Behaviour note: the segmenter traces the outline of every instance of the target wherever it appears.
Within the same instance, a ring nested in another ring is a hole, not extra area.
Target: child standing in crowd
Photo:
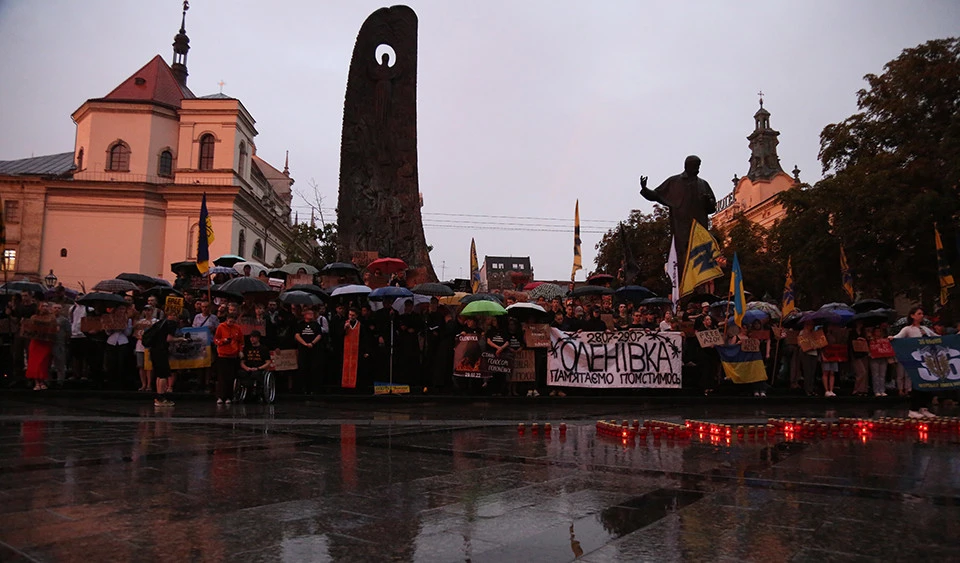
[[[886,397],[886,374],[888,367],[888,359],[884,357],[875,357],[873,354],[873,348],[871,348],[871,353],[869,361],[869,365],[871,377],[872,389],[875,397]],[[884,338],[883,331],[881,328],[868,329],[868,343]]]
[[[214,339],[214,343],[217,347],[218,359],[217,363],[218,373],[216,392],[218,405],[223,404],[230,405],[233,397],[234,380],[238,371],[240,363],[240,354],[243,343],[243,334],[241,328],[236,322],[238,315],[234,312],[229,312],[226,317],[226,321],[220,324],[217,328]]]

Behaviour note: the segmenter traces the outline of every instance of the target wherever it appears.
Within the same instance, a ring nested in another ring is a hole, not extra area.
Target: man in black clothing
[[[568,332],[575,332],[582,329],[582,321],[575,316],[575,310],[573,302],[568,302],[565,308],[565,314],[562,322],[559,328],[563,331]]]

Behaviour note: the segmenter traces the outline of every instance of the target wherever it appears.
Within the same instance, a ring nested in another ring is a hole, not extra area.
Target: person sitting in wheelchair
[[[259,331],[255,330],[248,335],[248,343],[244,346],[243,357],[240,364],[242,372],[240,376],[242,380],[242,384],[250,389],[254,387],[263,387],[263,375],[270,368],[271,364],[269,353],[262,345],[261,340],[262,336]]]

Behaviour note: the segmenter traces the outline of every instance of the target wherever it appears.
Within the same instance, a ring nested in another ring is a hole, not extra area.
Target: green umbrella
[[[505,308],[497,302],[484,300],[477,300],[466,305],[460,314],[465,316],[478,315],[490,315],[494,316],[508,314]]]

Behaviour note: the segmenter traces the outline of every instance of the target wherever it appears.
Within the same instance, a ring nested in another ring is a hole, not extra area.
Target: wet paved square
[[[19,397],[0,398],[0,561],[589,561],[871,561],[960,560],[960,444],[955,433],[924,442],[883,437],[815,440],[789,443],[778,440],[734,440],[730,445],[664,440],[625,444],[597,436],[593,425],[598,418],[702,419],[764,423],[768,417],[897,415],[901,412],[876,413],[862,406],[824,408],[750,405],[668,407],[664,405],[370,401],[216,407],[205,403],[182,403],[171,409],[157,409],[130,401]],[[520,422],[554,422],[551,435],[516,432]],[[570,429],[562,436],[555,426],[562,420]]]

